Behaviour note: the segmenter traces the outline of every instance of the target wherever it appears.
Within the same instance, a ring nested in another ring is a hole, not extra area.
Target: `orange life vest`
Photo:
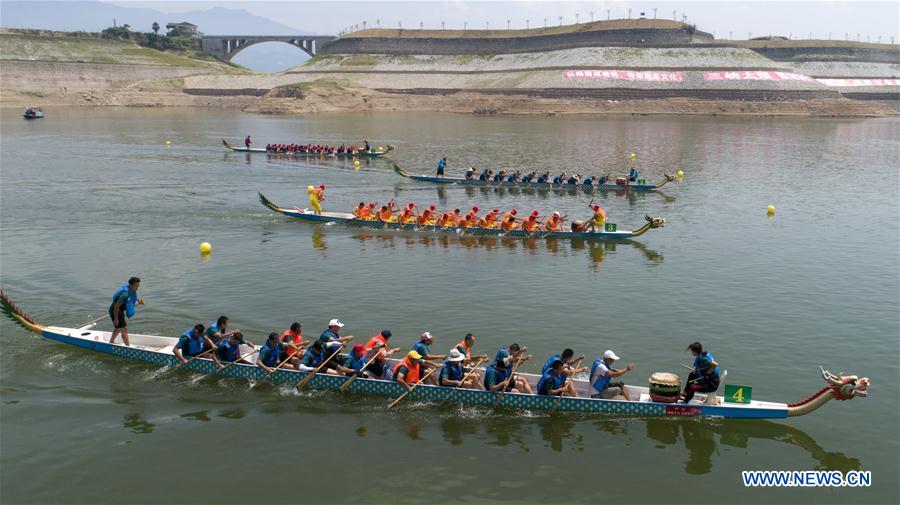
[[[364,346],[367,353],[372,350],[375,346],[379,344],[383,344],[383,347],[375,358],[376,360],[380,360],[384,359],[384,354],[389,347],[386,339],[379,332],[379,334],[371,338]]]
[[[484,228],[492,228],[496,222],[496,216],[492,213],[488,213],[481,219],[479,225]]]
[[[513,219],[507,219],[502,223],[501,227],[504,231],[508,231],[512,230],[515,226],[515,220]]]
[[[287,337],[288,339],[288,343],[296,345],[303,343],[302,332],[296,334],[289,329],[283,332],[278,340],[284,342]],[[292,348],[285,346],[285,352],[287,356],[292,356],[298,352],[298,351]]]
[[[382,221],[388,222],[392,220],[392,212],[390,209],[386,209],[379,212],[380,217]]]
[[[416,384],[419,380],[420,365],[417,363],[414,365],[410,362],[408,357],[406,357],[394,367],[394,377],[396,378],[398,374],[398,371],[401,366],[405,366],[408,370],[404,377],[404,381],[408,384]]]
[[[421,225],[425,225],[429,223],[431,216],[431,212],[428,210],[424,210],[417,218],[417,224]]]
[[[537,223],[537,221],[536,220],[526,219],[522,224],[522,229],[526,231],[533,231]]]
[[[413,211],[409,209],[404,209],[397,221],[403,224],[407,223],[414,215]]]
[[[554,231],[557,229],[560,222],[558,219],[552,218],[546,222],[545,227],[547,231]]]
[[[466,358],[470,358],[470,347],[466,346],[466,343],[465,338],[464,340],[458,343],[456,347],[465,349],[464,353]]]

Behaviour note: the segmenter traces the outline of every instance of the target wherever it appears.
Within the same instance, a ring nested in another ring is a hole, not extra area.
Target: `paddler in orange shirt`
[[[484,217],[480,219],[479,224],[480,227],[490,229],[496,227],[497,223],[497,217],[500,213],[499,209],[495,209],[488,212]]]
[[[501,229],[508,232],[516,228],[517,222],[515,214],[508,214],[504,218],[501,224]],[[515,213],[515,210],[511,211]]]
[[[391,349],[388,340],[392,335],[391,331],[387,330],[381,330],[378,335],[371,338],[364,346],[368,359],[374,360],[366,370],[377,378],[383,378],[386,364],[385,360],[400,349]],[[373,353],[377,347],[378,350]]]
[[[298,322],[293,322],[290,327],[280,335],[279,340],[286,345],[284,347],[284,356],[279,359],[283,359],[290,355],[289,365],[295,368],[299,365],[300,359],[299,347],[305,346],[302,335],[302,325]]]
[[[401,224],[407,224],[414,220],[416,215],[415,210],[415,206],[413,203],[409,203],[401,212],[396,221]]]
[[[538,211],[533,211],[531,215],[526,219],[522,222],[521,229],[527,232],[530,232],[535,230],[539,224],[538,219]]]
[[[544,226],[545,230],[549,232],[553,232],[559,230],[562,223],[566,220],[566,216],[561,217],[559,211],[553,213]]]
[[[477,226],[478,217],[470,213],[458,222],[458,226],[461,228],[473,228]]]
[[[425,226],[434,224],[434,212],[436,209],[436,205],[432,205],[422,211],[418,216],[416,220],[416,224],[420,226]]]
[[[352,213],[356,219],[365,219],[368,213],[368,209],[364,202],[360,202],[357,208],[353,209]]]
[[[596,204],[590,205],[590,207],[594,213],[590,223],[590,227],[592,232],[603,231],[605,223],[606,217],[606,212],[603,208]]]
[[[381,207],[381,209],[378,214],[379,220],[383,222],[388,223],[395,221],[393,208],[393,200],[387,204]]]
[[[446,227],[452,227],[456,226],[458,221],[460,218],[460,209],[454,209],[453,211],[442,214],[439,220],[439,226]]]
[[[480,218],[477,214],[479,210],[479,206],[473,206],[473,207],[470,211],[466,213],[465,218],[465,219],[470,220],[474,223],[478,223],[480,219]]]

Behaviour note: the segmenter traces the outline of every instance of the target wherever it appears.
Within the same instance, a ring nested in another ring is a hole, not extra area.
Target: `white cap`
[[[424,341],[425,340],[432,339],[434,338],[432,334],[431,333],[426,331],[421,334],[421,336],[420,340]]]
[[[559,216],[560,216],[560,213],[557,211],[556,211],[552,213],[554,214],[552,215]]]
[[[338,319],[332,319],[331,321],[330,319],[328,326],[333,326],[342,327],[345,325]]]
[[[448,361],[453,362],[457,362],[462,361],[465,357],[466,356],[457,349],[455,348],[450,351],[450,352],[448,356]]]
[[[619,360],[619,357],[611,350],[606,350],[602,356],[606,359]]]

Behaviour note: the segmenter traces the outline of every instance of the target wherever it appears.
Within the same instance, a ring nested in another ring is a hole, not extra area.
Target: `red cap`
[[[472,210],[476,212],[479,211],[479,207],[477,206],[473,206]]]
[[[510,213],[511,215],[515,215],[517,214],[517,210],[515,209],[511,210]]]
[[[429,208],[429,210],[433,211],[436,210],[436,206],[434,205],[430,205]]]
[[[375,207],[375,203],[370,203],[368,205],[370,208],[374,208]]]
[[[365,349],[365,346],[362,344],[355,344],[353,348],[353,349],[356,353],[360,354],[364,353]]]
[[[412,209],[414,206],[414,204],[410,202],[409,204],[408,202],[407,208]]]
[[[321,189],[325,189],[326,186],[323,184],[319,186]]]
[[[537,210],[533,210],[535,211],[532,211],[531,216],[536,216],[538,215],[538,211]]]
[[[599,205],[595,204],[590,207],[594,210],[598,210],[600,207]]]
[[[501,211],[498,209],[493,209],[492,213],[493,212],[494,213],[498,213]]]

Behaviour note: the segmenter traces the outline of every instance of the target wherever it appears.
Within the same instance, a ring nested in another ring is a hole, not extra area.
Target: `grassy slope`
[[[655,20],[647,19],[624,19],[622,20],[604,21],[540,28],[508,30],[482,30],[474,29],[462,30],[370,29],[354,32],[346,35],[341,38],[364,38],[373,37],[404,38],[500,38],[540,36],[592,31],[646,28],[671,29],[682,29],[688,26],[680,22],[659,19]]]
[[[110,40],[98,38],[74,36],[47,36],[18,33],[3,29],[0,33],[0,60],[48,61],[140,65],[158,65],[178,67],[208,68],[212,70],[228,70],[235,71],[239,69],[216,61],[204,61],[168,52],[141,47],[131,42]]]

